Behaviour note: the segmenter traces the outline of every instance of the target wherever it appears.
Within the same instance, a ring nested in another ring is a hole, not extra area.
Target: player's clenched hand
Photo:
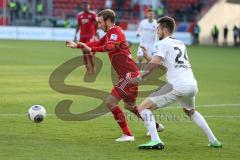
[[[147,55],[147,50],[144,46],[140,46],[140,47],[145,55],[146,53]]]
[[[70,48],[77,48],[77,44],[75,42],[71,41],[66,41],[66,46]]]
[[[140,46],[140,48],[144,51],[146,51],[146,48],[144,46]]]
[[[144,46],[140,46],[140,47],[142,50],[144,57],[147,61],[147,62],[151,61],[151,57],[148,56],[147,50]]]

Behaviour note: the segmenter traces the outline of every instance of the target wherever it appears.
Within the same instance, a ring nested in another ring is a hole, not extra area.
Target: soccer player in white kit
[[[147,51],[149,57],[152,57],[153,53],[153,48],[154,44],[156,41],[156,36],[157,22],[154,18],[154,12],[152,9],[148,9],[147,14],[147,19],[142,20],[139,25],[137,32],[137,36],[140,36],[140,42],[137,53],[138,59],[138,65],[140,70],[142,67],[142,61],[144,56],[143,54],[142,47],[144,47]]]
[[[157,34],[160,40],[154,45],[154,54],[149,63],[145,66],[143,71],[137,78],[133,78],[129,80],[129,84],[138,84],[152,72],[156,67],[160,67],[165,70],[168,83],[163,86],[153,93],[140,104],[138,108],[139,112],[141,116],[144,120],[144,124],[150,133],[151,139],[148,143],[140,145],[138,148],[141,149],[164,149],[164,143],[160,138],[156,130],[154,117],[152,113],[152,110],[164,107],[178,100],[183,108],[183,111],[201,128],[208,138],[210,147],[214,147],[219,148],[223,146],[217,139],[212,132],[203,116],[199,112],[195,110],[195,97],[198,91],[197,82],[194,77],[188,58],[187,53],[186,47],[184,43],[171,37],[175,27],[175,22],[173,18],[167,17],[163,17],[158,20]]]

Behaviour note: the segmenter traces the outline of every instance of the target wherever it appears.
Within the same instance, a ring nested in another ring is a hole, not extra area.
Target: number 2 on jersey
[[[183,57],[187,62],[188,59],[185,51],[184,56],[182,53],[181,49],[177,47],[174,47],[174,49],[177,53],[178,51],[178,53],[175,59],[175,62],[179,64],[183,64],[185,62],[180,60],[178,60],[182,57],[183,55]]]

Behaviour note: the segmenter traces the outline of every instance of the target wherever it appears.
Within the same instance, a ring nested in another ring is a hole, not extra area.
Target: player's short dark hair
[[[160,25],[163,29],[164,27],[168,29],[170,33],[173,33],[175,29],[176,23],[175,25],[175,20],[172,18],[167,16],[163,16],[165,17],[160,17],[162,18],[158,19],[157,23],[160,24]]]
[[[116,15],[114,11],[110,9],[106,9],[101,11],[100,11],[97,16],[100,17],[102,16],[104,20],[105,21],[109,19],[110,19],[110,21],[114,23],[116,18]]]

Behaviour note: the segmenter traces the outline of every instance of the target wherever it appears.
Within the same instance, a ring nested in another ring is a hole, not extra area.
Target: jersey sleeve
[[[165,47],[163,43],[155,43],[153,51],[153,55],[156,56],[163,57],[161,58],[165,59],[166,55]]]
[[[108,41],[106,41],[111,43],[113,42],[120,43],[122,40],[121,34],[120,31],[121,33],[120,29],[116,28],[112,28],[114,29],[111,29],[107,35],[108,37]]]
[[[107,36],[106,35],[104,36],[100,39],[98,41],[90,42],[86,43],[88,47],[90,47],[92,52],[105,52],[105,44]]]
[[[142,21],[141,21],[137,30],[137,34],[139,34],[140,36],[142,29]]]
[[[109,49],[106,48],[114,47],[116,43],[117,44],[118,44],[122,42],[121,31],[119,29],[115,28],[112,29],[102,38],[98,41],[96,42],[90,42],[86,44],[91,48],[92,53],[93,52],[105,52]]]

